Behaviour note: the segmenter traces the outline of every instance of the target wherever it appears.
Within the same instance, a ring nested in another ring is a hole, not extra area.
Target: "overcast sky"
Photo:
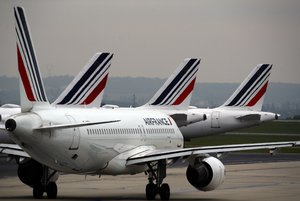
[[[55,0],[49,1],[39,0],[15,1],[0,0],[0,75],[17,76],[16,57],[16,47],[14,25],[13,6],[21,6],[25,8],[36,52],[43,77],[58,75],[76,75],[95,52],[102,52],[109,51],[115,54],[112,63],[110,76],[135,76],[167,78],[185,57],[196,57],[202,59],[197,82],[240,82],[258,63],[274,63],[271,79],[272,82],[300,83],[300,0],[251,0],[247,1],[233,0],[124,0],[109,0],[105,1],[97,0],[84,0],[80,1],[70,0]]]

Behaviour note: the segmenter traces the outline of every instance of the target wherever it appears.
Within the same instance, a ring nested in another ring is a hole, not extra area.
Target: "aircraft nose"
[[[6,130],[11,132],[15,130],[17,125],[16,126],[16,121],[13,119],[9,119],[5,122],[5,126]]]

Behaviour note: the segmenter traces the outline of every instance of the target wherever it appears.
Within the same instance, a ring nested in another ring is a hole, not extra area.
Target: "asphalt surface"
[[[300,154],[288,154],[284,153],[276,154],[272,155],[267,153],[229,153],[221,156],[220,160],[226,165],[231,164],[242,164],[263,163],[280,162],[295,161],[300,161]],[[6,160],[8,159],[4,156],[0,157],[0,178],[10,177],[13,176],[17,176],[17,169],[18,167],[14,159],[9,161]],[[178,163],[173,166],[177,167],[184,167],[188,164],[178,164]]]
[[[167,173],[168,175],[164,182],[169,183],[171,190],[171,200],[207,200],[211,201],[234,200],[270,200],[274,201],[285,200],[299,200],[300,192],[300,154],[278,154],[274,156],[263,154],[227,154],[222,160],[226,166],[226,178],[224,183],[216,190],[208,192],[200,192],[190,185],[186,179],[185,175],[186,167],[169,168]],[[58,188],[58,196],[57,200],[84,200],[88,201],[101,200],[145,200],[145,187],[147,183],[147,177],[142,173],[137,175],[107,176],[97,177],[99,176],[65,175],[60,176],[57,182]],[[21,183],[16,175],[16,171],[17,167],[13,161],[7,163],[3,158],[0,161],[0,170],[1,174],[0,183],[0,200],[32,200],[32,189]],[[159,196],[155,199],[159,200]]]

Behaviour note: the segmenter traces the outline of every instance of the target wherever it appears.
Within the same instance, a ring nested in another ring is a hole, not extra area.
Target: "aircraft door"
[[[214,111],[213,113],[212,111],[211,122],[211,128],[220,128],[220,112],[218,111]]]
[[[146,141],[146,130],[143,126],[143,125],[139,126],[138,125],[140,132],[141,141],[144,142]]]
[[[72,140],[71,144],[69,148],[69,150],[77,150],[79,148],[80,138],[80,132],[79,128],[75,127],[77,128],[71,128],[73,136],[72,135]],[[72,116],[68,115],[66,115],[66,116],[70,122],[71,123],[76,123],[76,121]]]

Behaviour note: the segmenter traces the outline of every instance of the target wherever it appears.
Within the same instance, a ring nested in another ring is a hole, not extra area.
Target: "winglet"
[[[33,106],[38,105],[42,106],[49,105],[45,91],[40,73],[39,68],[34,49],[30,34],[30,30],[26,20],[25,12],[24,8],[20,7],[14,7],[15,22],[15,26],[17,39],[17,53],[18,69],[20,76],[21,81],[20,83],[21,107],[22,111],[29,111]]]
[[[178,109],[187,109],[190,103],[192,91],[193,91],[196,79],[198,68],[199,62],[200,64],[200,59],[192,58],[187,58],[179,66],[164,84],[150,100],[150,101],[142,107],[166,107],[166,108],[170,107]]]
[[[237,89],[232,95],[222,106],[231,107],[243,107],[250,108],[259,112],[262,108],[264,97],[268,86],[270,73],[271,75],[272,64],[261,64],[252,70],[252,71],[248,76],[240,85]]]
[[[107,81],[109,72],[109,68],[111,64],[111,60],[114,54],[108,53],[96,53],[80,72],[67,87],[56,100],[53,104],[60,105],[78,106],[93,107],[100,107],[104,91]]]

